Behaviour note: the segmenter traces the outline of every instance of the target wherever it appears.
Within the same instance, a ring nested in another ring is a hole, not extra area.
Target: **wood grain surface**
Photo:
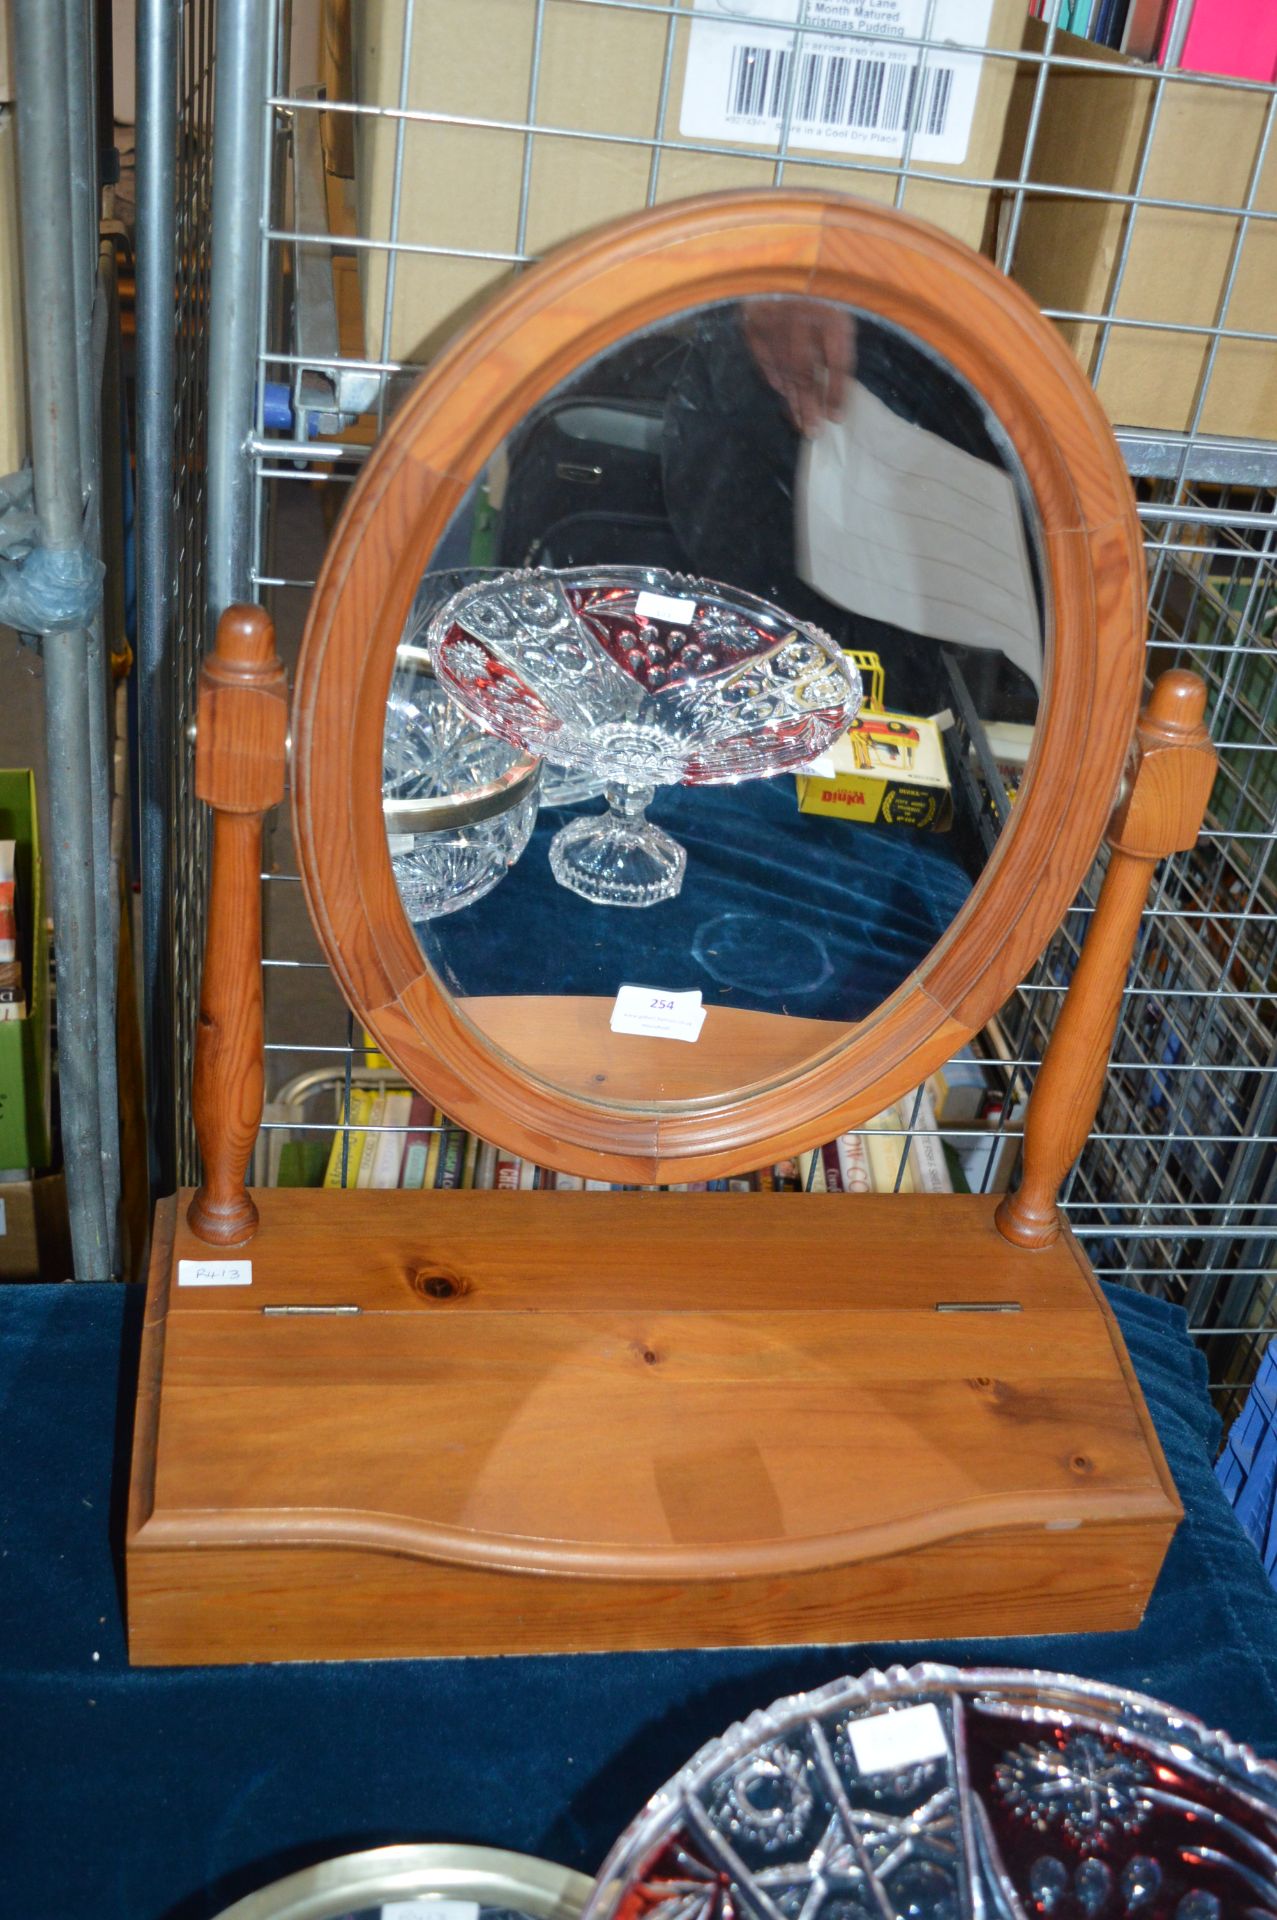
[[[526,1073],[574,1094],[602,1100],[628,1102],[648,1108],[653,1101],[697,1100],[729,1093],[788,1073],[796,1063],[839,1044],[852,1030],[851,1023],[757,1012],[722,1006],[708,1006],[700,1035],[695,1044],[611,1032],[612,997],[544,995],[457,998],[457,1007],[492,1045],[499,1048]]]
[[[1217,758],[1204,725],[1206,689],[1198,675],[1177,669],[1159,676],[1139,724],[1128,792],[1118,809],[1109,834],[1110,859],[1074,975],[1051,1035],[1027,1111],[1022,1179],[1017,1190],[1002,1200],[996,1218],[1001,1233],[1025,1250],[1051,1244],[1064,1229],[1056,1197],[1065,1174],[1084,1147],[1102,1098],[1116,1025],[1140,921],[1157,863],[1169,854],[1195,845],[1217,770]]]
[[[898,213],[826,193],[774,191],[713,196],[637,215],[554,255],[486,309],[425,376],[389,424],[353,491],[314,592],[295,686],[293,821],[307,899],[323,947],[350,1005],[405,1076],[463,1124],[538,1162],[612,1180],[648,1182],[714,1177],[823,1141],[907,1091],[987,1020],[1031,966],[1064,914],[1093,857],[1115,801],[1134,720],[1143,659],[1144,587],[1142,548],[1129,481],[1108,424],[1071,356],[1024,294],[963,245]],[[423,569],[465,489],[528,409],[587,359],[640,328],[706,301],[788,291],[844,300],[899,324],[936,351],[985,397],[1026,469],[1040,518],[1050,621],[1043,695],[1030,763],[1014,814],[963,911],[919,969],[870,1017],[813,1050],[798,1068],[676,1106],[629,1107],[533,1073],[469,1021],[430,972],[397,897],[380,807],[381,743],[395,647]]]
[[[176,1262],[201,1251],[179,1208],[163,1203],[151,1276],[128,1542],[130,1645],[134,1661],[335,1657],[760,1642],[951,1632],[1067,1631],[1136,1621],[1179,1513],[1175,1495],[1114,1323],[1071,1237],[1029,1259],[997,1232],[992,1199],[778,1195],[261,1192],[250,1287],[173,1288]]]
[[[202,666],[198,706],[195,775],[196,793],[213,809],[211,872],[194,1069],[193,1108],[204,1179],[191,1201],[191,1226],[210,1245],[238,1245],[252,1237],[258,1215],[243,1182],[261,1118],[264,1083],[263,997],[261,967],[261,848],[263,815],[284,798],[288,693],[270,619],[259,607],[227,609],[218,623],[215,650]]]

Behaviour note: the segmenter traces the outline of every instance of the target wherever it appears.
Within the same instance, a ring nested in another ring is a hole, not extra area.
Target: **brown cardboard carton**
[[[0,1281],[29,1280],[62,1281],[73,1277],[64,1174],[60,1171],[38,1177],[0,1182]]]
[[[729,151],[653,149],[624,141],[678,140],[691,21],[642,7],[609,9],[548,0],[536,79],[536,124],[564,129],[527,138],[522,132],[358,116],[355,134],[357,231],[381,241],[391,238],[396,150],[402,128],[403,158],[398,239],[436,252],[399,255],[393,282],[393,314],[386,325],[387,254],[360,249],[366,351],[417,364],[427,360],[511,269],[504,254],[539,254],[608,220],[643,207],[651,190],[660,203],[706,191],[773,184],[774,162],[748,154],[746,141],[714,141]],[[369,0],[352,11],[354,96],[363,103],[521,124],[529,118],[536,13],[526,0],[440,0],[417,10],[409,73],[401,91],[404,0]],[[945,177],[908,183],[906,208],[979,247],[990,219],[990,194],[966,182],[992,177],[1015,70],[1011,61],[986,60],[965,159],[932,169]],[[785,184],[840,189],[882,202],[894,198],[896,176],[853,158],[835,168],[791,160],[784,169]],[[994,0],[989,45],[1020,47],[1027,0]],[[519,219],[525,165],[528,182],[526,226],[521,233]],[[452,249],[493,258],[456,258]]]
[[[1172,332],[1166,322],[1207,328],[1216,325],[1240,222],[1235,214],[1197,210],[1244,202],[1269,101],[1262,92],[1168,80],[1151,138],[1140,197],[1191,202],[1185,209],[1141,206],[1134,214],[1129,257],[1117,292],[1115,314],[1161,326],[1112,328],[1098,370],[1097,389],[1115,425],[1182,431],[1189,427],[1210,343],[1208,336]],[[1156,92],[1153,71],[1063,33],[1056,47],[1098,61],[1089,69],[1051,70],[1029,170],[1031,180],[1124,195],[1134,194]],[[1077,313],[1104,313],[1115,285],[1129,210],[1122,203],[1032,195],[1026,200],[1013,267],[1014,276],[1041,306]],[[1277,351],[1271,341],[1222,341],[1207,386],[1200,427],[1208,435],[1277,437]],[[1274,332],[1273,288],[1277,285],[1277,222],[1259,219],[1246,226],[1226,324],[1242,330]],[[1023,68],[1015,83],[999,171],[1018,175],[1037,68]],[[1059,323],[1084,368],[1094,377],[1101,329],[1091,322]],[[1277,142],[1271,142],[1253,204],[1269,214],[1277,209]],[[1041,47],[1043,26],[1034,20],[1026,27],[1026,46]]]

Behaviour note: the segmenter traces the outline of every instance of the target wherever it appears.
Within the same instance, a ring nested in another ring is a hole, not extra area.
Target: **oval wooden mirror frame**
[[[898,212],[833,194],[775,190],[708,196],[631,217],[550,257],[489,306],[421,379],[370,456],[329,546],[310,610],[296,677],[292,725],[293,823],[306,898],[324,952],[353,1010],[398,1068],[461,1124],[539,1163],[624,1183],[709,1178],[821,1143],[909,1090],[981,1028],[1032,966],[1069,907],[1093,859],[1118,794],[1142,686],[1145,591],[1142,547],[1130,483],[1108,422],[1074,359],[1032,303],[988,262],[938,231]],[[540,1081],[483,1036],[433,976],[396,893],[381,807],[382,738],[396,647],[423,571],[460,500],[497,445],[551,389],[619,339],[696,305],[778,292],[837,300],[892,321],[932,347],[985,399],[1019,457],[1038,508],[1049,612],[1043,695],[1029,767],[1015,809],[965,907],[919,969],[844,1038],[792,1071],[721,1096],[662,1107],[616,1106]]]

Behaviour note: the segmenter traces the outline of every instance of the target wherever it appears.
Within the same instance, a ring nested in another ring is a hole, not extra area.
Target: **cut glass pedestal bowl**
[[[513,573],[466,586],[436,612],[429,629],[429,650],[440,682],[472,721],[520,749],[605,780],[609,811],[569,821],[551,843],[551,864],[558,882],[597,904],[645,906],[676,895],[687,859],[679,844],[644,817],[655,787],[662,784],[717,784],[770,776],[810,761],[850,724],[861,703],[860,675],[828,636],[741,590],[651,569],[620,567]]]

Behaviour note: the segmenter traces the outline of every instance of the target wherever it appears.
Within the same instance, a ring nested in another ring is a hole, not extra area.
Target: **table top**
[[[1150,1692],[1277,1756],[1277,1599],[1210,1471],[1218,1427],[1204,1391],[1204,1369],[1177,1310],[1129,1292],[1110,1293],[1186,1510],[1143,1625],[1135,1632],[1080,1637],[621,1655],[131,1671],[126,1664],[121,1595],[123,1512],[142,1294],[136,1289],[91,1285],[0,1287],[0,1912],[45,1920],[198,1920],[265,1882],[321,1857],[394,1841],[455,1839],[531,1852],[592,1872],[637,1807],[706,1739],[775,1697],[875,1666],[924,1660],[1047,1667]]]

